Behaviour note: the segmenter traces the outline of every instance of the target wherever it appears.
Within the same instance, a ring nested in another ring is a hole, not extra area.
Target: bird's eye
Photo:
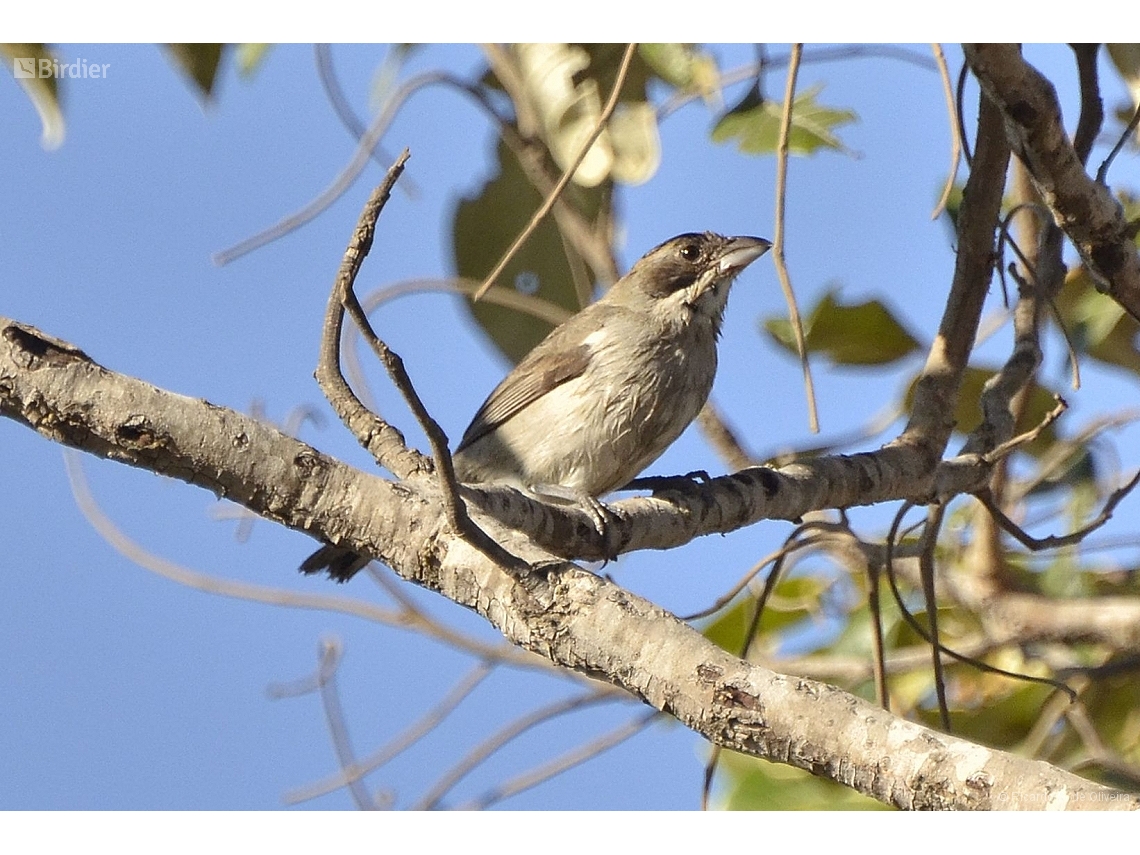
[[[691,243],[690,244],[686,244],[680,248],[679,252],[682,258],[690,262],[695,262],[700,258],[701,252],[699,246]]]

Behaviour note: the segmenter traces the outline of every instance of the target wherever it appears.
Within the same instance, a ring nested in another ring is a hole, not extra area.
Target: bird
[[[550,331],[491,392],[471,421],[452,456],[457,481],[470,484],[506,484],[552,502],[581,502],[598,509],[598,498],[627,485],[662,454],[696,417],[711,392],[717,366],[717,347],[730,287],[740,272],[772,247],[767,239],[749,236],[728,237],[711,232],[680,234],[652,248],[599,299]],[[300,566],[304,573],[327,571],[332,578],[345,582],[369,560],[344,548],[325,544]]]

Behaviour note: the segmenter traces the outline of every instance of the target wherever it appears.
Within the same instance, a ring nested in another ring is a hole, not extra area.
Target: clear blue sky
[[[72,342],[106,366],[170,390],[246,411],[258,399],[277,422],[298,405],[315,405],[325,416],[325,429],[302,428],[303,439],[368,469],[372,463],[334,419],[312,378],[323,305],[360,205],[382,173],[377,165],[314,223],[223,268],[210,256],[301,207],[328,184],[352,155],[353,142],[324,98],[308,46],[275,47],[251,82],[227,70],[216,103],[204,110],[158,49],[150,46],[66,45],[61,57],[109,64],[108,79],[75,81],[66,94],[67,140],[57,152],[41,150],[37,117],[9,74],[0,74],[0,157],[9,201],[0,212],[0,312]],[[417,635],[338,614],[284,609],[202,594],[152,575],[114,551],[84,520],[71,497],[59,447],[8,420],[0,422],[0,808],[275,808],[289,791],[337,770],[318,698],[269,700],[265,687],[311,673],[321,637],[336,635],[347,649],[338,679],[353,740],[361,756],[395,735],[441,698],[472,667],[471,659]],[[946,226],[928,216],[950,163],[947,118],[936,73],[881,57],[805,66],[800,87],[826,81],[822,102],[856,110],[860,121],[839,131],[852,155],[826,153],[791,163],[787,254],[802,306],[835,285],[850,299],[879,295],[900,311],[916,338],[930,339],[954,260]],[[261,521],[241,544],[233,522],[217,522],[218,502],[200,490],[115,464],[84,457],[84,469],[103,508],[130,537],[175,562],[232,580],[388,602],[366,577],[339,589],[294,572],[314,541]],[[408,172],[419,192],[393,196],[359,285],[365,291],[399,280],[452,273],[447,231],[453,205],[488,172],[492,131],[470,103],[437,88],[414,97],[384,139],[389,150],[412,149]],[[620,191],[624,264],[673,233],[704,229],[772,237],[774,162],[706,142],[713,115],[697,103],[665,122],[661,173],[645,185]],[[730,302],[715,397],[752,448],[762,455],[809,442],[798,366],[757,332],[757,319],[783,311],[775,273],[765,259],[740,277]],[[404,358],[422,398],[453,439],[507,367],[449,295],[403,297],[378,314],[376,328]],[[679,725],[657,725],[604,757],[504,803],[509,808],[694,808],[698,803],[704,746]],[[367,781],[406,807],[479,738],[567,690],[557,679],[507,671],[490,678],[438,733]],[[769,523],[666,553],[628,556],[609,568],[618,582],[681,614],[707,605],[787,532],[787,524]],[[449,800],[454,805],[642,710],[627,704],[548,725],[469,778]],[[903,375],[834,370],[820,362],[816,376],[825,438],[863,424],[897,396]],[[335,47],[335,62],[357,112],[368,111],[369,86],[383,48]],[[650,471],[659,474],[724,468],[692,429]],[[1093,371],[1071,402],[1083,417],[1132,394],[1125,382]],[[465,75],[480,63],[472,47],[442,45],[415,54],[411,70],[445,67]],[[431,612],[491,641],[497,636],[476,617],[424,591],[408,589]],[[383,412],[420,442],[412,419],[378,372],[371,372]],[[1071,105],[1073,77],[1066,48],[1028,50],[1046,69],[1062,66],[1062,100]],[[749,47],[717,49],[726,68],[752,58]],[[349,795],[340,790],[305,806],[350,808]],[[1113,169],[1140,186],[1136,159],[1126,154]],[[1054,346],[1047,356],[1052,376],[1060,376],[1061,351]],[[1009,337],[1000,335],[990,354],[998,359]],[[1124,100],[1109,80],[1107,105]],[[773,75],[768,88],[778,98],[783,79]]]

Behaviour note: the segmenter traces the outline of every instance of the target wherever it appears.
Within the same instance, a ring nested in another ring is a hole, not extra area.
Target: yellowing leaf
[[[236,46],[235,55],[235,61],[239,75],[243,78],[251,78],[260,66],[272,45],[265,43],[243,43]]]
[[[612,87],[613,80],[602,83],[599,76],[612,77],[615,70],[608,61],[617,46],[594,46],[592,51],[569,44],[518,44],[514,49],[531,100],[542,124],[544,138],[556,163],[564,170],[569,168],[595,130],[601,117],[605,87]],[[584,187],[594,187],[609,179],[634,184],[645,182],[655,173],[660,161],[660,145],[654,108],[644,100],[644,80],[627,79],[622,101],[592,145],[574,174],[573,182]],[[628,97],[641,90],[641,97]]]
[[[668,84],[677,88],[695,91],[707,99],[719,91],[719,70],[713,57],[690,44],[674,43],[647,43],[639,45],[638,50],[640,56],[654,73]]]

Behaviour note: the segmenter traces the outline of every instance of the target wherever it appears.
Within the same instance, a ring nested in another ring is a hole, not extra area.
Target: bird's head
[[[748,265],[771,247],[769,240],[748,236],[727,237],[710,232],[683,234],[666,241],[649,251],[631,269],[603,298],[608,302],[642,309],[676,322],[686,323],[695,318],[706,318],[719,328],[732,281]]]

